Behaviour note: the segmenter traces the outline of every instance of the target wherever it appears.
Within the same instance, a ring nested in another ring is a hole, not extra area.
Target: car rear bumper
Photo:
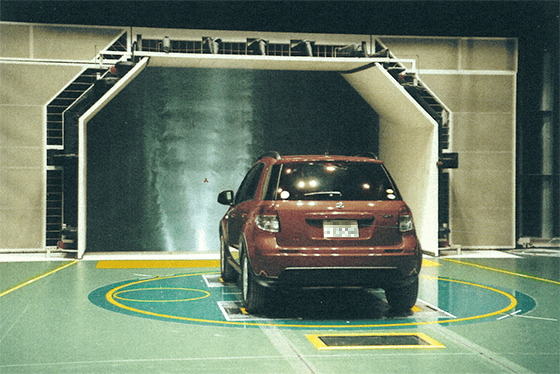
[[[249,249],[250,262],[257,282],[264,286],[273,287],[359,287],[376,288],[399,287],[404,286],[416,280],[420,271],[422,255],[420,245],[413,232],[408,235],[403,235],[403,241],[397,245],[393,246],[361,247],[321,247],[317,248],[303,247],[282,247],[278,245],[273,235],[255,235],[252,239],[253,247]]]
[[[276,288],[336,287],[357,287],[376,288],[401,287],[410,284],[416,280],[420,271],[422,254],[418,251],[417,253],[399,254],[389,254],[381,256],[354,255],[340,256],[293,256],[261,256],[260,266],[254,267],[257,282],[265,286]]]
[[[256,281],[263,286],[274,288],[319,288],[336,287],[340,288],[353,287],[376,288],[387,288],[402,287],[412,283],[418,279],[418,273],[414,272],[410,275],[403,276],[402,272],[398,269],[392,268],[327,268],[323,267],[317,268],[298,268],[285,268],[278,277],[256,276]]]
[[[278,285],[282,287],[369,287],[373,288],[396,287],[400,287],[410,283],[418,276],[418,274],[408,277],[403,277],[399,269],[393,268],[286,268],[280,275],[278,279]]]

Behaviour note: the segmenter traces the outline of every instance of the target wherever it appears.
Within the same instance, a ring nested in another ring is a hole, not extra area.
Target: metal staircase
[[[382,51],[377,53],[389,58],[389,62],[379,63],[406,91],[438,124],[438,136],[439,140],[438,145],[438,201],[439,205],[438,214],[438,221],[439,231],[438,235],[439,247],[448,247],[450,230],[449,221],[449,196],[450,184],[449,173],[446,169],[458,168],[458,154],[445,152],[443,151],[449,149],[450,141],[450,127],[451,117],[450,112],[440,99],[420,80],[415,71],[409,71],[380,41],[375,40],[375,50]]]
[[[77,124],[79,117],[109,89],[115,84],[119,77],[114,69],[114,75],[108,66],[115,65],[126,51],[127,39],[127,33],[123,33],[115,42],[97,56],[98,65],[88,66],[55,97],[46,106],[47,117],[46,122],[47,134],[46,138],[47,158],[46,172],[47,176],[46,197],[46,227],[45,244],[48,254],[52,251],[67,252],[77,252],[76,242],[77,216],[77,163],[78,129]]]
[[[384,62],[380,64],[414,99],[438,124],[440,153],[444,149],[449,149],[450,112],[441,101],[419,78],[415,72],[410,72],[405,65],[398,61],[397,57],[393,55],[391,51],[376,39],[375,44],[375,50],[382,51],[375,54],[381,57],[386,57],[390,59],[390,62]]]
[[[77,77],[47,105],[47,149],[64,149],[64,112],[71,106],[102,77],[107,74],[108,69],[98,68],[87,68]]]
[[[76,155],[73,149],[67,144],[77,143],[77,134],[70,134],[69,127],[65,122],[66,114],[90,92],[92,91],[95,84],[109,73],[109,69],[103,68],[87,68],[71,82],[47,105],[47,198],[46,221],[46,231],[45,244],[48,252],[55,250],[66,252],[78,252],[73,244],[72,233],[73,229],[77,224],[71,217],[76,214],[67,214],[73,204],[69,204],[68,197],[74,195],[72,183],[67,183],[73,179],[68,174],[73,173]]]

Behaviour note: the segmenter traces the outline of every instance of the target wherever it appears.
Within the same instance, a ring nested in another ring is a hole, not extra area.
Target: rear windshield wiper
[[[335,195],[342,196],[342,193],[339,191],[318,191],[320,192],[315,192],[305,193],[304,196],[323,195],[331,195],[331,196]]]

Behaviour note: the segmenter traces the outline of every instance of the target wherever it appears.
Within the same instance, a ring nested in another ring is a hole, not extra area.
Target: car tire
[[[417,298],[418,294],[419,282],[417,278],[415,281],[408,285],[401,287],[394,287],[385,289],[385,293],[387,301],[392,310],[401,312],[408,311],[415,305]]]
[[[241,256],[241,286],[243,307],[250,313],[257,313],[263,311],[265,305],[267,293],[267,289],[259,284],[254,279],[254,275],[250,265],[248,257],[245,250],[243,250]]]
[[[228,259],[228,254],[226,250],[227,246],[223,237],[221,235],[220,240],[220,263],[221,277],[223,282],[234,282],[238,279],[238,274],[229,262]]]

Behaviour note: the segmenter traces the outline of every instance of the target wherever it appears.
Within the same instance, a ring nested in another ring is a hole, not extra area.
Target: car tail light
[[[410,231],[414,229],[414,225],[412,215],[408,207],[405,207],[399,214],[399,218],[398,223],[400,233],[401,232],[405,232]]]
[[[280,224],[279,219],[277,215],[257,215],[255,219],[256,226],[265,231],[275,232],[279,232],[280,228]]]

